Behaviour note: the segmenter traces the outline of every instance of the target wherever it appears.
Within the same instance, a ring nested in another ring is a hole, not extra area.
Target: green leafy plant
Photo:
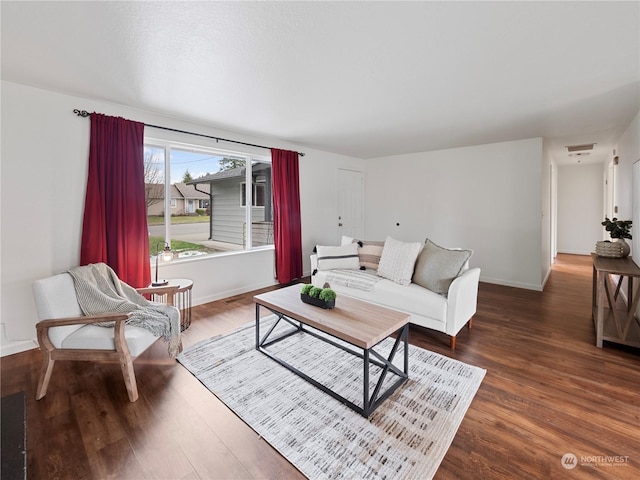
[[[337,296],[335,291],[329,288],[325,288],[321,290],[319,297],[322,301],[329,302],[335,300],[336,296]]]
[[[325,302],[330,302],[336,299],[337,293],[326,284],[323,288],[317,287],[311,284],[303,284],[300,294],[319,299]]]
[[[612,239],[625,238],[632,239],[632,234],[631,236],[630,230],[632,227],[632,220],[619,220],[616,218],[610,219],[605,216],[605,221],[601,222],[601,223],[609,233]]]
[[[322,288],[313,286],[315,287],[310,289],[309,294],[309,296],[316,298],[319,298]]]

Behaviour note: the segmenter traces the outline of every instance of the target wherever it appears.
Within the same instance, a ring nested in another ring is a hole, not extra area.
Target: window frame
[[[245,177],[243,183],[252,182],[252,171],[254,164],[267,163],[272,164],[271,156],[248,151],[241,151],[209,146],[204,144],[190,143],[144,135],[144,148],[149,147],[163,149],[164,153],[163,183],[164,189],[164,211],[170,211],[172,202],[177,202],[171,198],[171,167],[171,150],[174,149],[191,151],[225,157],[242,158],[245,162]],[[275,249],[274,244],[267,245],[253,246],[252,229],[252,208],[247,209],[245,204],[239,206],[245,210],[244,223],[249,226],[245,231],[246,238],[242,249],[230,251],[216,252],[198,256],[179,258],[173,261],[193,261],[209,259],[216,256],[245,254],[253,251]],[[171,244],[172,237],[171,232],[171,215],[165,215],[164,224],[164,239]],[[246,203],[253,203],[253,188],[246,193]],[[169,183],[165,180],[169,178]],[[259,206],[256,208],[265,208]]]
[[[251,204],[252,202],[251,208],[265,208],[266,205],[257,205],[256,202],[258,197],[257,192],[258,187],[265,189],[265,185],[256,182],[252,182],[251,197]],[[245,181],[240,184],[240,200],[241,206],[246,208],[247,204],[246,203],[246,194],[244,194],[246,190],[246,186],[247,182]],[[266,198],[265,194],[261,195]]]

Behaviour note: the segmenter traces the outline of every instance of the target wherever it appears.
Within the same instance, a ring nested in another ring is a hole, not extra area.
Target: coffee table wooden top
[[[275,311],[364,349],[369,349],[398,330],[409,322],[411,315],[341,295],[336,298],[336,306],[332,309],[325,309],[304,303],[299,299],[302,285],[298,284],[254,296],[254,302]]]

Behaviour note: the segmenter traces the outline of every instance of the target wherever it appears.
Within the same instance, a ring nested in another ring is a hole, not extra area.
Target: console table
[[[640,269],[633,261],[631,257],[621,258],[613,258],[601,257],[592,252],[593,268],[592,313],[596,330],[596,346],[602,349],[603,341],[608,341],[635,347],[640,347],[640,321],[635,315],[640,299],[640,288],[634,288],[634,278],[640,278]],[[626,300],[620,296],[623,280],[627,277],[627,287]],[[613,277],[618,277],[616,282]]]
[[[180,317],[181,331],[187,330],[191,323],[192,295],[191,291],[193,286],[193,281],[189,279],[181,278],[178,279],[169,279],[168,284],[163,286],[163,288],[167,286],[178,286],[178,290],[175,292],[173,305],[179,309],[181,313]],[[164,295],[158,295],[151,293],[151,301],[164,301]]]

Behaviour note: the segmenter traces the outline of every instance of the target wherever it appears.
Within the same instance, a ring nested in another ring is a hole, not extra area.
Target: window
[[[261,246],[273,245],[273,222],[270,159],[253,155],[189,145],[146,139],[145,146],[145,177],[147,201],[147,214],[150,239],[150,252],[153,257],[168,243],[178,258],[220,254],[225,252],[246,250]],[[247,191],[246,185],[252,185]]]
[[[254,183],[252,186],[252,206],[257,207],[264,207],[266,200],[265,195],[266,189],[264,184],[260,184]],[[246,183],[242,183],[240,195],[241,201],[242,206],[246,206]]]

